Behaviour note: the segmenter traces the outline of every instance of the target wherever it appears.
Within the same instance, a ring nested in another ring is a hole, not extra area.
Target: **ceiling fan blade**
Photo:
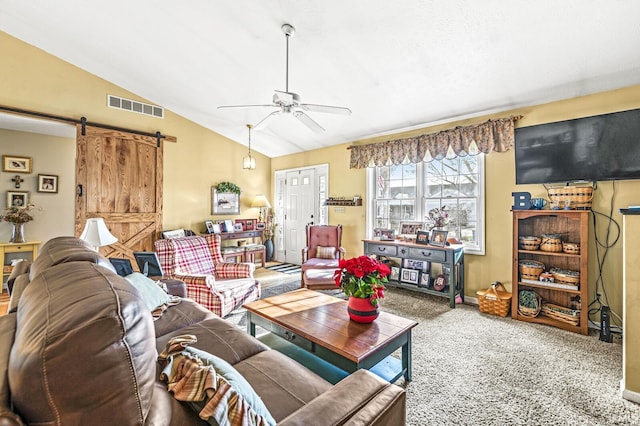
[[[281,114],[281,111],[279,110],[272,112],[255,125],[253,127],[254,130],[258,130],[266,126],[266,123],[269,118],[273,116]]]
[[[343,107],[324,105],[312,104],[308,104],[299,104],[299,108],[309,111],[325,113],[329,113],[345,115],[349,115],[353,112],[349,108]]]
[[[230,105],[220,106],[216,107],[219,109],[232,108],[241,108],[260,107],[269,107],[273,108],[274,107],[278,107],[277,105],[271,104],[262,104],[258,105]]]
[[[305,113],[301,111],[296,111],[292,114],[310,129],[316,133],[320,133],[326,130]]]

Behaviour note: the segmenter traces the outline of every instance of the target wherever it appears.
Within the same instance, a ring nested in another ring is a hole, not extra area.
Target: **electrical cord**
[[[614,246],[619,241],[621,234],[621,229],[619,223],[613,219],[614,202],[616,193],[615,180],[612,184],[613,192],[610,201],[609,215],[591,209],[594,232],[594,237],[596,244],[595,249],[598,268],[598,276],[596,280],[595,296],[593,301],[588,306],[588,316],[590,321],[594,322],[591,317],[600,312],[602,306],[610,306],[603,275],[604,265],[610,248]],[[598,215],[604,217],[608,222],[606,225],[606,234],[603,242],[598,235],[597,220]],[[612,318],[619,320],[618,327],[621,331],[622,318],[615,312],[611,310]],[[615,225],[615,239],[611,243],[612,233],[612,225]],[[604,252],[601,258],[600,250],[604,248]]]

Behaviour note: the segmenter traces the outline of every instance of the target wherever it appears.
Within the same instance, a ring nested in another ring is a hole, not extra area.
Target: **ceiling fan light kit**
[[[252,127],[256,129],[262,128],[268,124],[268,119],[277,115],[290,114],[311,130],[318,133],[326,131],[321,125],[304,112],[305,111],[346,115],[350,115],[351,111],[349,108],[336,106],[302,103],[300,96],[296,93],[289,91],[289,38],[295,33],[295,29],[292,25],[284,23],[281,27],[286,39],[286,62],[285,91],[275,90],[272,100],[272,104],[254,105],[235,105],[219,106],[218,109],[229,108],[243,108],[262,107],[277,108]]]

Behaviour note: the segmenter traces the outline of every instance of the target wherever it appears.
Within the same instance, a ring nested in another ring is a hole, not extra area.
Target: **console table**
[[[451,309],[455,307],[456,294],[464,301],[464,245],[452,245],[444,247],[397,241],[371,240],[363,240],[364,246],[364,253],[368,255],[385,256],[399,259],[402,265],[404,259],[408,259],[441,264],[448,288],[447,292],[435,290],[433,286],[434,277],[431,277],[429,286],[425,287],[400,281],[400,276],[397,280],[389,278],[388,285],[448,298]]]
[[[248,238],[254,239],[259,238],[260,240],[258,244],[247,245],[226,250],[222,247],[223,256],[225,261],[229,258],[240,258],[242,261],[254,263],[257,255],[261,256],[261,266],[264,267],[266,260],[266,250],[264,244],[264,230],[245,230],[243,231],[239,231],[223,232],[219,233],[222,241],[243,239]]]

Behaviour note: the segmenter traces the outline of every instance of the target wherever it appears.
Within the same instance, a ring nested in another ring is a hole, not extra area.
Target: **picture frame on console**
[[[392,266],[391,268],[391,272],[388,278],[389,280],[398,281],[399,281],[400,275],[400,268],[395,266]]]
[[[416,235],[418,231],[421,231],[424,227],[424,223],[422,222],[408,221],[406,222],[400,222],[400,230],[399,234],[404,235]]]
[[[264,222],[257,222],[256,225],[256,230],[265,230],[266,228],[266,223]]]
[[[429,232],[425,231],[417,231],[416,238],[416,242],[417,244],[428,245],[429,243]]]
[[[433,230],[432,233],[430,244],[436,246],[444,247],[446,244],[448,231],[440,230]]]
[[[207,233],[212,234],[214,233],[214,224],[212,220],[205,220],[205,225],[207,232]]]
[[[429,273],[425,273],[423,272],[420,276],[420,280],[418,284],[418,286],[424,288],[428,288],[431,282],[431,278]]]
[[[394,240],[395,236],[395,232],[393,229],[383,228],[375,228],[374,231],[374,238],[383,241],[387,241]]]
[[[404,267],[401,271],[401,278],[400,280],[405,283],[414,284],[418,285],[420,273],[419,270],[411,269],[404,269]]]

